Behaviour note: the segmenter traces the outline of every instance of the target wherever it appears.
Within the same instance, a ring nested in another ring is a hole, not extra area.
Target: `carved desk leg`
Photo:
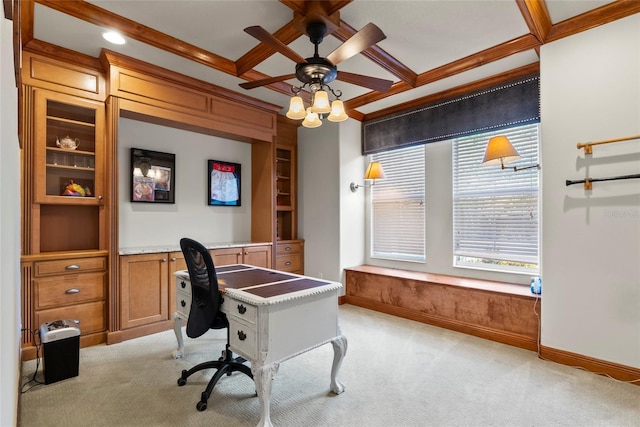
[[[337,379],[338,372],[347,350],[347,340],[345,336],[341,335],[331,341],[334,351],[334,355],[331,373],[331,382],[330,387],[331,391],[337,394],[341,394],[345,389],[344,385]]]
[[[279,363],[274,363],[264,366],[255,366],[252,362],[252,371],[256,385],[257,392],[261,408],[261,418],[256,427],[273,427],[270,418],[270,395],[272,387],[272,382],[278,371],[279,367]]]
[[[177,312],[173,313],[174,322],[174,331],[178,344],[178,348],[171,353],[174,359],[182,358],[184,353],[184,342],[182,334],[182,323],[183,319],[179,313]]]

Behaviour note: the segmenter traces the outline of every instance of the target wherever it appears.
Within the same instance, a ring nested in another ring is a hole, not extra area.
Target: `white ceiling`
[[[357,30],[372,21],[388,36],[378,46],[414,72],[420,74],[462,58],[530,33],[529,29],[515,0],[356,0],[340,9],[340,19]],[[292,9],[274,0],[195,1],[187,0],[91,0],[92,4],[235,62],[260,43],[242,30],[247,26],[260,25],[272,34],[293,19]],[[34,38],[95,57],[104,48],[281,106],[288,105],[288,97],[267,88],[244,90],[237,85],[245,80],[129,38],[124,46],[111,45],[100,36],[105,29],[35,3]],[[539,61],[537,53],[532,49],[417,88],[373,102],[357,108],[361,113],[366,114]],[[573,0],[545,0],[552,25],[610,3],[609,1]],[[357,55],[339,64],[339,70],[396,81],[400,80],[362,55]],[[277,53],[253,68],[269,76],[294,73],[295,64],[289,59]],[[331,86],[342,91],[345,102],[371,90],[336,80]],[[288,45],[305,58],[313,55],[313,46],[305,35]],[[333,36],[327,36],[320,46],[319,55],[325,56],[342,43]]]

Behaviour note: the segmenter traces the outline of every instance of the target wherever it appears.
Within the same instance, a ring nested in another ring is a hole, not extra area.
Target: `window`
[[[372,155],[372,161],[379,161],[384,169],[386,179],[376,181],[372,188],[372,208],[371,257],[397,260],[425,262],[425,146],[412,147],[389,151]]]
[[[475,268],[537,275],[539,259],[539,174],[536,168],[513,172],[513,166],[523,167],[538,164],[539,124],[529,124],[516,127],[454,139],[453,144],[453,241],[454,266]],[[481,166],[488,139],[497,135],[506,135],[522,158],[506,166],[504,170],[497,166]]]

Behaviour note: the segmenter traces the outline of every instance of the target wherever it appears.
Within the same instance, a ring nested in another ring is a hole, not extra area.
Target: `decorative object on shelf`
[[[84,187],[77,183],[72,180],[68,180],[63,190],[61,195],[65,196],[86,197],[91,197],[92,195],[91,191],[88,186]]]
[[[175,203],[175,154],[158,152],[144,149],[131,148],[131,202],[138,202],[169,203]]]
[[[595,145],[605,144],[625,141],[637,139],[640,139],[640,135],[633,135],[633,136],[617,138],[606,140],[594,142],[584,143],[577,143],[577,148],[580,149],[584,148],[584,154],[592,154],[592,146]]]
[[[490,139],[487,145],[482,165],[484,166],[488,166],[500,164],[502,169],[505,169],[504,164],[514,161],[519,160],[520,156],[507,137],[503,135],[499,135]],[[523,170],[535,168],[539,170],[541,168],[539,164],[523,167],[512,167],[515,172]]]
[[[381,92],[385,92],[393,85],[392,81],[373,77],[339,71],[336,65],[370,47],[386,38],[385,34],[373,23],[369,23],[330,53],[326,58],[318,56],[318,46],[322,41],[327,32],[327,25],[323,22],[308,22],[306,32],[314,46],[314,56],[309,58],[304,58],[298,54],[266,30],[259,26],[247,27],[244,31],[282,54],[288,58],[296,62],[295,73],[248,82],[240,84],[243,89],[250,89],[296,78],[303,84],[299,86],[292,86],[291,90],[294,96],[290,99],[290,106],[286,116],[291,119],[299,120],[303,119],[302,126],[312,128],[321,126],[323,118],[335,122],[340,122],[348,119],[343,103],[340,99],[343,91],[332,89],[328,84],[335,80],[339,80],[375,90]],[[311,105],[305,109],[303,98],[298,94],[307,87],[310,92]],[[327,90],[333,95],[334,99],[330,104]]]
[[[215,206],[241,206],[241,164],[214,160],[208,160],[208,204]]]
[[[56,138],[56,145],[60,148],[71,150],[74,150],[78,148],[80,144],[80,142],[78,138],[73,139],[68,134],[67,136],[61,139],[57,137]]]
[[[375,179],[384,179],[385,177],[384,171],[380,162],[370,162],[365,173],[364,178],[366,180],[372,180],[370,187],[375,185]],[[362,185],[359,185],[351,181],[350,188],[352,192],[356,192],[359,187],[367,187],[366,183]]]

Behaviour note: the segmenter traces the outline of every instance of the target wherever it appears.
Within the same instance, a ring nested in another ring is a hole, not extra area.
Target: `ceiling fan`
[[[314,46],[314,56],[305,59],[260,26],[252,26],[244,29],[244,31],[271,47],[296,63],[295,74],[289,74],[242,83],[239,85],[245,89],[250,89],[296,78],[303,83],[300,89],[308,85],[312,91],[333,81],[337,80],[364,87],[381,92],[387,91],[393,83],[392,81],[343,71],[338,71],[337,64],[359,53],[387,37],[374,23],[369,23],[330,53],[327,57],[320,57],[318,53],[318,45],[322,42],[327,30],[325,23],[321,22],[309,22],[305,30]]]

